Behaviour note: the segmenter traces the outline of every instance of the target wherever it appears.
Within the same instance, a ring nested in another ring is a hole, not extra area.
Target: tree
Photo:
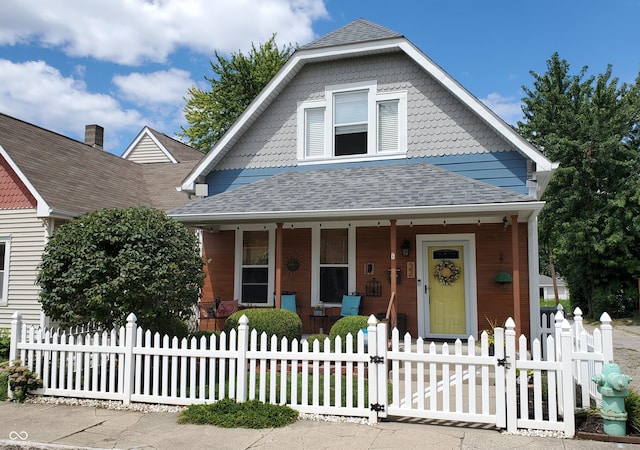
[[[640,157],[634,135],[640,115],[640,76],[634,85],[620,84],[618,79],[612,77],[611,66],[601,75],[586,77],[587,66],[576,75],[569,75],[569,64],[555,53],[547,62],[547,72],[541,76],[533,71],[534,89],[523,88],[527,96],[523,100],[524,121],[518,123],[518,131],[543,151],[548,158],[561,164],[550,181],[543,199],[547,202],[540,216],[540,238],[541,260],[549,260],[549,255],[569,286],[573,306],[579,306],[588,314],[597,316],[605,309],[614,314],[625,314],[638,303],[637,278],[640,274]]]
[[[157,210],[145,207],[136,207],[125,209],[106,209],[89,214],[64,224],[54,232],[46,246],[37,280],[41,288],[40,299],[43,310],[48,316],[66,326],[95,322],[107,326],[118,326],[124,324],[129,313],[136,313],[138,325],[163,333],[171,331],[177,319],[184,320],[191,316],[204,280],[203,264],[196,236],[179,223]]]
[[[189,127],[183,128],[179,135],[188,139],[191,146],[205,153],[221,138],[253,100],[288,60],[293,51],[291,44],[280,49],[275,44],[275,34],[257,49],[252,43],[251,51],[246,56],[240,52],[232,53],[230,59],[226,59],[216,51],[215,56],[216,62],[210,61],[214,77],[204,77],[210,84],[210,91],[199,89],[193,85],[189,90],[184,111]]]

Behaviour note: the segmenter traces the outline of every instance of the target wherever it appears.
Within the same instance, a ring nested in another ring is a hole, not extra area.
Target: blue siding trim
[[[249,184],[285,171],[298,171],[341,168],[422,163],[429,163],[467,177],[522,194],[528,194],[528,189],[526,185],[527,165],[525,157],[515,152],[495,152],[475,154],[454,155],[407,159],[403,160],[392,160],[357,162],[338,164],[325,164],[298,166],[249,169],[240,169],[213,171],[209,173],[206,179],[209,187],[209,195],[213,195],[240,187]]]

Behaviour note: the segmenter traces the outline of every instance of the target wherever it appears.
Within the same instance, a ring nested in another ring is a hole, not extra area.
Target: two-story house
[[[385,313],[392,300],[411,335],[432,338],[457,338],[475,334],[512,315],[520,332],[536,334],[539,313],[537,216],[544,204],[538,199],[556,166],[398,32],[359,19],[296,50],[287,63],[182,183],[182,190],[205,198],[169,212],[177,220],[202,229],[203,255],[209,260],[203,301],[238,299],[243,307],[279,307],[282,291],[295,292],[306,332],[313,332],[309,317],[316,305],[338,308],[345,292],[362,294],[362,315]]]

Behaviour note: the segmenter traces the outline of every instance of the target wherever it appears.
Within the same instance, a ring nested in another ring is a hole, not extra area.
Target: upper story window
[[[378,93],[376,82],[361,82],[352,84],[326,87],[324,100],[304,102],[298,108],[298,159],[302,161],[338,160],[401,156],[406,154],[407,140],[406,91]]]

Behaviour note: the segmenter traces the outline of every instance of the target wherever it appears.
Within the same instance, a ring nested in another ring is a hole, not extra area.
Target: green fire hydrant
[[[618,365],[614,363],[603,364],[602,373],[593,376],[592,379],[597,385],[598,392],[602,395],[602,403],[600,414],[603,419],[604,431],[607,435],[616,436],[626,436],[626,426],[627,414],[624,403],[624,399],[628,394],[628,386],[632,378],[627,375],[621,373]]]

